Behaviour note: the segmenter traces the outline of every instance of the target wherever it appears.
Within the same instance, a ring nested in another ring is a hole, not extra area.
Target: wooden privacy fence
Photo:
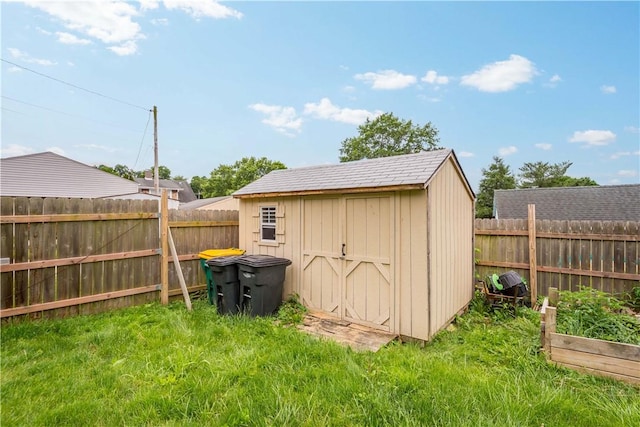
[[[535,207],[531,204],[528,219],[475,219],[476,272],[481,279],[492,273],[513,270],[528,280],[534,301],[537,294],[547,295],[549,287],[574,291],[581,286],[588,286],[612,294],[621,294],[640,284],[640,222],[564,221],[535,220]]]
[[[136,200],[29,198],[1,197],[0,202],[0,256],[3,260],[0,270],[0,319],[22,315],[55,317],[103,311],[113,308],[139,304],[158,299],[161,294],[167,297],[181,294],[175,268],[169,268],[171,262],[164,238],[170,226],[188,291],[206,290],[206,279],[197,254],[205,249],[238,247],[238,211],[159,211],[157,202]]]
[[[551,287],[549,298],[545,298],[541,311],[541,344],[549,361],[576,370],[600,376],[605,376],[632,383],[640,384],[640,346],[563,334],[556,333],[556,321],[557,289]]]

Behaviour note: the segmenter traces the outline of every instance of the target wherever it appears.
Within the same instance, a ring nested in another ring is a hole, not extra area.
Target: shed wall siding
[[[449,322],[458,311],[465,307],[472,297],[473,289],[473,224],[474,218],[473,199],[465,185],[459,171],[451,160],[445,163],[428,188],[429,244],[430,267],[431,271],[430,280],[430,335],[434,334]]]
[[[287,197],[285,198],[275,198],[241,199],[239,213],[239,238],[240,248],[245,250],[247,254],[263,254],[290,259],[293,263],[287,267],[286,272],[283,293],[283,299],[294,293],[300,293],[298,287],[301,262],[301,203],[299,198]],[[254,239],[255,232],[259,229],[259,219],[256,215],[261,205],[270,206],[277,205],[277,219],[279,223],[276,230],[278,243],[261,243],[259,237]],[[284,221],[284,227],[281,226]]]
[[[427,202],[425,191],[408,191],[396,193],[396,252],[395,256],[396,270],[396,324],[395,331],[402,335],[425,340],[429,340],[428,317],[428,296],[427,231],[427,216],[426,212]]]

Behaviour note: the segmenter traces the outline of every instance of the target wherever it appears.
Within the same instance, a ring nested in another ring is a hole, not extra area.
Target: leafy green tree
[[[211,172],[210,177],[203,185],[203,191],[204,197],[213,197],[229,195],[235,191],[265,175],[273,170],[286,169],[285,165],[278,161],[273,161],[263,157],[258,159],[254,157],[245,157],[231,165],[226,165],[222,164],[217,168]]]
[[[558,179],[555,186],[569,187],[582,186],[595,186],[600,185],[595,181],[588,177],[575,178],[568,176],[563,176]]]
[[[572,162],[566,161],[559,163],[551,164],[547,162],[527,162],[520,168],[519,181],[519,188],[534,188],[578,186],[599,185],[589,177],[577,178],[566,176],[566,172],[572,164]]]
[[[494,191],[497,189],[512,189],[516,188],[516,178],[508,165],[506,165],[500,157],[494,156],[493,162],[488,169],[482,169],[483,177],[480,182],[478,195],[476,205],[476,218],[491,218],[493,215],[493,207]]]
[[[126,179],[131,180],[135,179],[136,173],[132,169],[125,165],[120,164],[116,164],[113,168],[113,172],[114,174]]]
[[[202,198],[205,190],[204,189],[205,184],[206,186],[207,178],[204,176],[193,176],[190,181],[190,185],[194,193],[198,198]]]
[[[519,181],[520,179],[519,188],[550,187],[555,187],[554,183],[558,182],[572,164],[571,162],[565,161],[561,163],[551,164],[547,162],[537,161],[539,162],[527,162],[520,168]]]
[[[438,149],[438,130],[429,122],[422,126],[413,124],[411,120],[406,121],[398,118],[391,113],[385,113],[372,120],[368,119],[358,127],[358,135],[343,140],[340,150],[340,161],[344,162],[368,158],[374,158],[413,153]]]
[[[105,165],[102,164],[96,167],[96,168],[105,172],[110,173],[115,175],[116,174],[113,169],[112,167]]]
[[[177,181],[187,181],[187,180],[184,176],[178,175],[171,177],[172,180]]]

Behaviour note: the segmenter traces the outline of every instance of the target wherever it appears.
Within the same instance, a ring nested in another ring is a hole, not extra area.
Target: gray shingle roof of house
[[[173,180],[159,179],[159,185],[160,189],[183,190],[179,183]],[[154,189],[154,182],[153,178],[150,179],[137,177],[133,179],[141,188]]]
[[[640,221],[640,184],[627,185],[572,187],[564,187],[542,188],[511,190],[496,190],[494,194],[494,216],[499,219],[518,218],[527,218],[528,204],[536,204],[536,219],[561,220],[603,220]]]
[[[138,193],[138,184],[93,167],[51,152],[43,152],[26,155],[0,159],[0,195],[5,196],[30,197],[56,197],[95,198]]]
[[[449,149],[426,151],[419,153],[355,161],[335,164],[279,170],[273,171],[259,179],[236,191],[233,195],[237,196],[276,193],[300,193],[317,191],[374,189],[380,187],[401,187],[405,186],[424,187],[438,169],[453,152]]]

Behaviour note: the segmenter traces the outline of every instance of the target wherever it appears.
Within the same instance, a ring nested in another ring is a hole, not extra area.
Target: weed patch
[[[618,342],[640,345],[640,322],[633,316],[629,314],[623,301],[606,293],[590,288],[583,288],[577,292],[564,291],[560,293],[560,298],[557,309],[557,331],[561,333]]]

